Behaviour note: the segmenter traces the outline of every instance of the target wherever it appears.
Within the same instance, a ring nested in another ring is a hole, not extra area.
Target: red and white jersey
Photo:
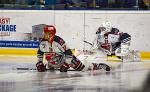
[[[129,34],[121,32],[116,28],[112,28],[110,32],[98,30],[96,33],[97,37],[96,38],[96,47],[97,45],[98,49],[101,49],[107,52],[109,53],[107,54],[111,54],[115,53],[115,51],[116,49],[121,47],[121,43],[125,43],[124,44],[130,43],[131,37]]]
[[[109,32],[105,31],[100,31],[99,29],[96,33],[97,37],[96,35],[96,42],[93,43],[96,43],[96,48],[97,46],[99,50],[100,49],[105,50],[111,53],[114,53],[115,49],[120,45],[121,41],[120,39],[121,35],[122,34],[124,33],[120,32],[119,31],[117,28],[111,28],[113,29]]]
[[[53,42],[50,42],[46,40],[42,39],[39,45],[39,48],[37,53],[38,61],[44,62],[43,61],[44,54],[55,53],[59,53],[60,54],[61,53],[67,55],[72,55],[72,52],[71,51],[67,46],[64,40],[58,36],[55,36],[53,40]]]
[[[64,52],[69,49],[66,45],[65,41],[61,38],[59,36],[56,36],[55,35],[54,40],[51,44],[50,42],[46,40],[42,40],[39,45],[39,50],[42,52],[46,53],[55,52],[59,52],[57,53],[62,52]]]

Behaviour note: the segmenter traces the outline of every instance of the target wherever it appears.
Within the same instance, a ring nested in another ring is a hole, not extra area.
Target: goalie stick
[[[84,40],[84,42],[92,46],[93,44],[89,42]]]

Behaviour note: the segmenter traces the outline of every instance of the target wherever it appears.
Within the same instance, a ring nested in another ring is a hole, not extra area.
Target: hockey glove
[[[42,62],[38,62],[36,65],[38,72],[45,72],[46,71],[46,67]]]
[[[69,64],[64,63],[60,68],[60,72],[67,72],[70,67],[69,68]]]

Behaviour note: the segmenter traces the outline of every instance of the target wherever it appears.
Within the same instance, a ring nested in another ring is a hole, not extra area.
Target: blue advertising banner
[[[39,42],[37,41],[0,41],[0,47],[9,47],[22,48],[38,48],[39,44]]]

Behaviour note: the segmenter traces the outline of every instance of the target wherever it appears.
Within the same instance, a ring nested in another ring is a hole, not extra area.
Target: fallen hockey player
[[[69,68],[72,68],[77,71],[81,71],[94,70],[103,69],[107,71],[110,71],[111,68],[106,64],[102,63],[90,63],[89,65],[89,62],[82,62],[77,58],[73,55],[71,49],[69,49],[66,45],[65,41],[60,37],[56,35],[56,28],[52,25],[46,25],[44,28],[43,37],[41,41],[40,40],[39,48],[37,53],[38,61],[36,65],[38,71],[40,72],[44,72],[46,71],[46,67],[44,63],[43,64],[43,59],[44,57],[47,62],[48,68],[51,70],[55,70],[56,68],[60,70],[60,72],[67,72]]]

